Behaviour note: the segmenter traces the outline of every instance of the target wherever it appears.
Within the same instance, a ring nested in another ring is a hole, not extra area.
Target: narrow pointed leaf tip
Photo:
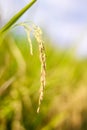
[[[15,23],[16,23],[17,20],[30,8],[37,0],[33,0],[28,4],[15,15],[9,20],[11,21],[6,22],[8,23],[4,25],[6,26],[3,26],[0,30],[0,34],[1,34],[5,32],[9,29],[10,29],[11,26]]]

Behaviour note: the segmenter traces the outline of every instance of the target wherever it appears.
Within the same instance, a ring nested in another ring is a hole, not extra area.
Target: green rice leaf
[[[26,12],[37,0],[33,0],[23,8],[15,15],[14,15],[6,25],[5,23],[5,27],[4,25],[0,30],[0,35],[7,31],[9,29],[10,29],[13,24]]]

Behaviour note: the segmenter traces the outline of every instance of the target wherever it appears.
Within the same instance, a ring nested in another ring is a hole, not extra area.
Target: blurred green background
[[[44,93],[44,98],[41,107],[40,113],[38,115],[36,111],[38,106],[39,91],[40,83],[40,66],[38,46],[34,38],[32,40],[34,54],[32,57],[29,52],[29,48],[27,38],[27,36],[20,35],[20,37],[13,34],[9,32],[4,39],[0,47],[0,130],[86,130],[87,128],[87,102],[86,104],[87,98],[87,59],[80,59],[76,58],[75,53],[75,48],[67,49],[63,49],[56,47],[50,42],[49,38],[45,38],[46,61],[47,66],[46,73],[46,87]]]
[[[38,102],[40,91],[40,71],[41,65],[39,59],[39,51],[38,44],[33,36],[32,38],[32,42],[34,55],[32,57],[30,54],[30,50],[29,45],[26,34],[20,28],[19,30],[16,28],[7,33],[3,40],[0,36],[0,130],[87,130],[87,59],[86,54],[87,56],[87,52],[86,50],[87,46],[86,42],[87,38],[85,40],[86,34],[86,24],[87,24],[85,15],[83,18],[83,14],[87,14],[84,7],[85,3],[80,0],[80,7],[81,5],[80,11],[84,10],[82,13],[77,10],[78,0],[75,5],[77,6],[73,5],[78,13],[72,13],[73,9],[71,11],[71,16],[69,13],[70,5],[75,4],[75,2],[69,2],[69,0],[63,1],[63,6],[61,2],[55,0],[55,2],[51,1],[46,3],[46,1],[39,5],[41,10],[42,8],[43,16],[39,9],[40,14],[38,18],[36,15],[37,23],[42,23],[43,36],[46,56],[46,86],[44,92],[44,97],[41,106],[39,115],[37,112]],[[8,17],[6,9],[10,8],[0,8],[0,16],[0,28],[6,21],[5,16]],[[83,53],[82,57],[76,53],[78,53],[79,45]],[[56,9],[61,6],[59,15]],[[50,11],[50,8],[53,13],[51,16],[48,17]],[[12,10],[7,12],[11,17]],[[12,5],[10,9],[12,9],[15,2],[12,1]],[[35,6],[35,10],[31,11],[31,14],[34,14],[36,7]],[[55,40],[52,40],[52,37],[48,37],[51,36],[55,37]],[[86,47],[81,48],[83,44]],[[1,5],[4,5],[1,0]],[[43,9],[43,4],[46,5]],[[79,26],[77,21],[80,21]],[[17,4],[17,0],[16,3],[19,7],[22,7]],[[54,15],[56,11],[56,15],[54,18]],[[46,21],[47,25],[43,23]],[[50,6],[48,10],[48,4]],[[53,10],[51,9],[53,4]],[[4,6],[6,7],[6,2]],[[45,8],[45,13],[43,10]],[[45,30],[49,30],[48,32]],[[46,34],[51,33],[48,35]],[[2,11],[5,10],[5,12]]]

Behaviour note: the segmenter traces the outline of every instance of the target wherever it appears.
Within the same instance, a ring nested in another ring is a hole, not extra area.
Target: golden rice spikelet
[[[24,27],[27,35],[28,40],[30,47],[30,54],[33,55],[33,49],[31,40],[30,35],[31,31],[32,31],[30,27],[25,23],[21,23],[20,25]]]
[[[46,62],[45,49],[43,43],[44,43],[42,39],[42,32],[40,28],[41,27],[36,26],[36,25],[31,23],[31,26],[27,25],[29,24],[23,23],[19,23],[21,24],[17,24],[23,26],[27,34],[29,45],[30,43],[30,51],[31,55],[33,55],[33,51],[32,44],[30,36],[30,33],[32,33],[37,41],[38,42],[39,50],[40,57],[41,67],[41,72],[40,85],[41,83],[40,88],[40,93],[38,106],[37,111],[38,114],[40,110],[40,106],[43,99],[43,95],[45,86],[46,76]]]
[[[40,106],[43,99],[43,95],[45,86],[46,76],[46,62],[45,49],[43,43],[42,37],[42,33],[41,29],[37,26],[33,25],[34,33],[34,35],[39,45],[40,61],[41,63],[41,82],[40,91],[39,102],[37,110],[37,112],[38,114],[40,110]]]

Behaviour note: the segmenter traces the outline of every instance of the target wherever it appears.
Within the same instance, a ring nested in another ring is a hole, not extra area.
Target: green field
[[[41,106],[40,112],[41,113],[37,114],[38,101],[39,97],[40,81],[40,69],[41,65],[39,59],[39,54],[37,42],[32,38],[33,49],[34,53],[33,56],[30,55],[28,42],[26,37],[21,36],[19,37],[8,34],[4,39],[0,47],[0,130],[87,130],[87,102],[86,104],[87,98],[87,60],[83,59],[81,60],[75,57],[74,49],[70,48],[70,49],[63,50],[58,47],[54,47],[54,45],[47,40],[45,40],[46,62],[46,86],[44,92],[44,97]]]

